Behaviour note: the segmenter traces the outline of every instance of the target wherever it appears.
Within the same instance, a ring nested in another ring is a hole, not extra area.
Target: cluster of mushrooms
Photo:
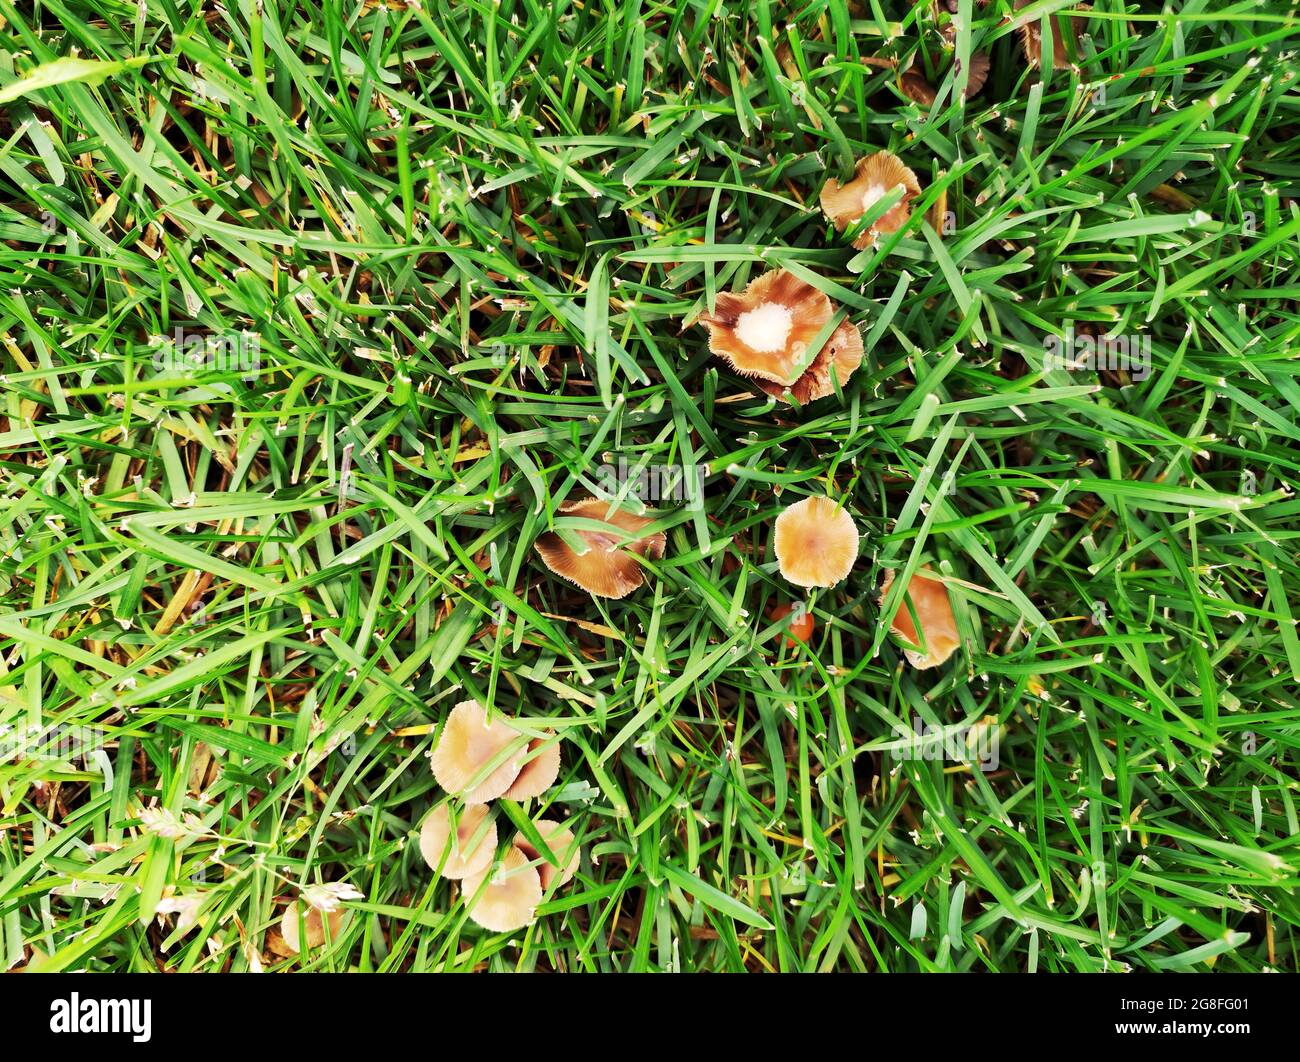
[[[471,920],[493,932],[510,932],[534,923],[537,908],[550,888],[565,885],[577,873],[581,851],[571,830],[545,817],[532,823],[548,852],[542,852],[521,832],[517,832],[494,874],[499,836],[487,804],[498,797],[521,801],[542,796],[557,779],[561,765],[558,738],[550,732],[531,738],[504,719],[491,720],[477,700],[459,702],[448,715],[439,741],[430,758],[434,779],[463,805],[453,818],[452,800],[440,803],[426,817],[419,833],[419,848],[426,863],[444,878],[460,882]],[[347,913],[340,901],[363,897],[352,886],[338,882],[304,889],[300,898],[288,904],[269,946],[274,953],[287,956],[314,949],[340,934]]]
[[[433,809],[422,824],[419,841],[422,858],[442,877],[460,882],[471,920],[493,932],[509,932],[534,923],[537,909],[548,889],[566,884],[578,870],[580,851],[572,832],[554,820],[538,819],[533,825],[556,863],[551,862],[522,832],[516,834],[494,874],[498,841],[496,824],[489,815],[488,802],[500,798],[520,801],[542,796],[557,779],[560,767],[560,748],[554,733],[529,739],[505,719],[491,719],[477,700],[459,702],[449,714],[438,743],[430,756],[434,778],[449,794],[459,797],[463,806],[453,820],[452,801],[443,802]]]
[[[774,398],[805,404],[835,393],[859,367],[865,351],[860,331],[821,290],[789,271],[777,268],[756,278],[740,293],[719,293],[713,311],[696,318],[709,332],[710,350],[746,380]],[[580,551],[554,530],[539,535],[534,547],[549,570],[596,596],[621,599],[643,584],[645,568],[641,559],[661,559],[667,546],[664,532],[642,534],[655,520],[590,497],[561,504],[558,514],[571,519],[571,532],[586,548]],[[826,496],[809,496],[787,507],[774,522],[773,543],[781,576],[800,588],[833,587],[847,577],[857,559],[859,534],[851,516],[841,504]],[[821,191],[821,206],[837,231],[856,230],[853,242],[860,250],[901,229],[911,217],[911,204],[922,191],[915,173],[893,154],[883,150],[858,161],[851,181],[828,180]],[[905,658],[918,669],[944,664],[960,644],[948,592],[941,578],[927,567],[913,574],[890,628],[904,643]],[[864,226],[861,220],[897,190],[898,200]],[[880,599],[889,591],[895,573],[886,572]]]
[[[563,505],[560,512],[606,523],[611,530],[575,530],[587,548],[580,554],[553,532],[542,533],[534,546],[550,570],[595,596],[620,599],[644,583],[644,569],[637,557],[662,558],[666,544],[665,533],[638,534],[654,521],[593,498]],[[791,584],[805,588],[831,588],[847,578],[858,556],[859,536],[854,520],[844,507],[825,495],[813,495],[792,504],[779,514],[773,525],[773,544],[780,574]],[[942,665],[960,645],[948,592],[941,578],[926,566],[913,574],[906,592],[920,625],[919,630],[905,604],[899,607],[891,623],[891,630],[902,640],[907,661],[920,670]],[[883,600],[892,584],[895,573],[886,571],[879,598]],[[799,633],[800,640],[807,640],[807,633]]]
[[[938,91],[916,62],[914,53],[913,61],[905,67],[893,58],[874,57],[863,60],[869,65],[898,71],[898,88],[906,97],[925,107],[933,105],[938,97]],[[1054,69],[1067,69],[1073,66],[1073,57],[1078,51],[1078,41],[1087,24],[1087,16],[1083,14],[1052,15],[1052,65]],[[1024,56],[1031,67],[1039,67],[1042,62],[1042,34],[1040,20],[1032,19],[1018,25],[1017,30]],[[967,100],[981,92],[990,72],[991,62],[987,52],[975,51],[970,54],[964,96]],[[932,4],[934,19],[938,20],[940,7],[953,16],[958,12],[958,0],[936,0]],[[950,22],[939,30],[945,49],[951,49],[957,37],[955,26]],[[937,69],[942,65],[943,55],[926,49],[925,58],[930,69]],[[1014,0],[1014,9],[1020,11],[1034,0]],[[1082,3],[1074,6],[1079,12],[1092,10],[1088,4]],[[984,8],[990,0],[976,0]]]
[[[532,924],[547,890],[566,884],[578,870],[580,850],[570,829],[543,818],[534,823],[554,862],[519,831],[497,867],[498,834],[487,804],[497,798],[524,800],[543,795],[558,777],[561,750],[553,734],[529,740],[506,720],[491,720],[479,702],[468,700],[454,706],[430,761],[437,782],[464,805],[454,819],[450,800],[435,807],[422,824],[419,843],[423,858],[440,876],[460,882],[471,920],[493,932],[510,932]],[[787,270],[762,273],[740,293],[719,293],[713,311],[696,319],[708,329],[710,349],[742,377],[772,397],[803,405],[837,393],[859,367],[865,352],[861,333],[823,292]],[[556,531],[541,533],[534,547],[549,570],[595,596],[621,600],[644,583],[643,559],[662,559],[666,546],[666,533],[641,534],[654,520],[590,497],[561,504],[559,515],[576,520],[571,531],[586,548],[580,553]],[[847,578],[857,558],[859,538],[855,522],[843,506],[826,496],[809,496],[787,507],[773,523],[774,548],[781,576],[795,586],[830,588]],[[827,180],[821,192],[820,205],[838,232],[859,228],[859,221],[896,189],[901,198],[853,236],[853,247],[864,249],[905,226],[921,189],[917,175],[892,153],[882,150],[859,161],[851,181]],[[941,666],[960,645],[949,595],[942,578],[926,566],[913,574],[890,626],[912,667],[923,669]],[[1053,68],[1069,68],[1087,17],[1075,14],[1054,22]],[[312,948],[340,928],[344,910],[327,903],[309,906],[303,922]],[[928,107],[938,96],[924,75],[913,67],[900,72],[899,87],[910,98]],[[972,54],[965,92],[968,98],[980,92],[989,74],[989,57],[980,51]],[[1031,66],[1041,64],[1041,29],[1036,21],[1018,27],[1024,53]],[[298,904],[290,904],[280,925],[285,946],[294,953],[301,949]],[[886,570],[879,600],[889,592],[896,573]],[[956,37],[949,25],[942,34],[949,45]],[[956,13],[956,0],[943,0],[948,11]],[[867,60],[896,68],[894,60]],[[1014,0],[1017,11],[1033,0]]]

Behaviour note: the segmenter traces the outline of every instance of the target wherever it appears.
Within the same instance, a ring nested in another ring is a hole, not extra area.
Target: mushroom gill
[[[488,811],[486,804],[470,804],[461,812],[453,830],[449,805],[445,802],[430,813],[421,827],[419,842],[421,854],[430,868],[441,873],[444,878],[455,880],[482,873],[489,867],[495,855],[497,843],[497,830],[494,822],[486,822]]]
[[[513,837],[512,845],[526,856],[531,861],[537,863],[542,889],[547,890],[558,875],[559,879],[557,887],[565,884],[573,878],[579,866],[580,850],[573,832],[553,820],[541,819],[534,823],[547,846],[559,862],[557,866],[544,859],[539,851],[520,832]]]
[[[448,716],[439,741],[431,756],[431,766],[436,780],[447,792],[461,796],[467,804],[484,804],[503,795],[519,775],[523,744],[480,780],[484,770],[522,736],[517,731],[499,719],[490,721],[484,709],[474,699],[457,703]]]
[[[536,539],[535,548],[549,570],[596,596],[621,599],[643,584],[645,571],[635,556],[662,558],[666,545],[666,536],[663,532],[637,537],[654,520],[619,508],[611,509],[609,503],[593,498],[563,503],[559,510],[561,515],[596,521],[607,525],[607,530],[578,528],[573,531],[589,548],[580,555],[555,532],[544,532]]]
[[[509,932],[529,925],[536,919],[536,909],[543,896],[540,874],[530,863],[527,855],[512,844],[494,875],[490,867],[481,874],[466,878],[463,883],[463,895],[471,920],[492,932]]]
[[[793,584],[806,587],[832,587],[847,577],[857,557],[858,533],[852,518],[844,508],[826,496],[812,496],[803,499],[787,508],[777,517],[774,527],[774,547],[781,575]]]
[[[1087,15],[1063,15],[1054,12],[1050,17],[1053,42],[1053,68],[1058,69],[1070,69],[1073,65],[1073,58],[1078,52],[1078,41],[1088,22]],[[1029,20],[1018,27],[1024,53],[1030,66],[1041,66],[1042,53],[1041,24],[1038,20]],[[1015,10],[1022,10],[1034,0],[1015,0]],[[1075,6],[1075,10],[1086,12],[1091,10],[1090,5],[1081,3]]]
[[[529,743],[526,756],[530,757],[523,765],[517,778],[503,795],[506,799],[519,800],[541,796],[557,780],[561,761],[559,744],[552,733],[542,737],[533,738]]]
[[[306,905],[307,909],[301,920],[305,926],[307,950],[312,950],[326,941],[325,917],[328,917],[329,939],[336,940],[347,912],[341,908],[335,909],[325,916],[322,911],[312,905]],[[295,900],[286,907],[280,922],[279,930],[285,947],[290,954],[299,954],[303,949],[300,931],[299,902]]]
[[[914,63],[912,67],[900,75],[899,84],[901,91],[910,99],[926,107],[932,106],[937,98],[937,90],[929,81],[922,67]],[[966,86],[962,96],[969,100],[979,93],[987,81],[991,66],[989,56],[980,50],[970,53]],[[930,52],[929,59],[931,68],[939,68],[941,56]]]
[[[967,83],[964,93],[965,98],[970,99],[977,95],[983,88],[987,81],[991,68],[991,62],[989,56],[980,50],[970,54],[967,78]]]
[[[913,68],[902,73],[899,78],[899,86],[904,95],[915,102],[927,107],[932,106],[937,97],[936,89],[930,84],[923,72]]]
[[[855,238],[853,246],[862,249],[874,244],[879,234],[895,234],[906,224],[911,214],[911,203],[922,191],[915,173],[890,152],[881,151],[858,161],[853,179],[842,185],[834,178],[827,180],[822,189],[820,199],[822,209],[834,224],[837,231],[843,231],[851,226],[896,188],[902,186],[903,198],[874,221],[870,227]]]
[[[942,665],[960,645],[950,600],[945,584],[927,567],[914,572],[906,591],[906,597],[910,599],[924,637],[924,651],[904,646],[904,653],[910,664],[917,669],[926,669]],[[905,642],[918,647],[923,643],[904,599],[899,605],[890,626],[893,633]],[[880,601],[884,600],[893,582],[895,573],[887,569],[880,594]]]

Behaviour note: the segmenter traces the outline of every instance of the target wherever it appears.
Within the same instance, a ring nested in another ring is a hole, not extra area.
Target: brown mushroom
[[[924,636],[925,652],[903,646],[905,655],[910,664],[917,669],[926,669],[942,665],[960,645],[948,591],[940,578],[927,567],[915,571],[907,588],[906,597],[910,599]],[[922,642],[904,599],[899,605],[890,626],[894,634],[911,645],[920,646]],[[879,600],[883,601],[893,582],[895,574],[892,570],[886,570]]]
[[[559,511],[561,515],[596,521],[610,525],[608,530],[575,529],[575,533],[589,548],[580,555],[556,532],[545,532],[538,536],[534,546],[545,564],[551,571],[596,596],[620,599],[644,583],[644,571],[636,556],[658,559],[663,556],[667,536],[662,532],[642,537],[635,537],[654,520],[619,508],[611,509],[608,503],[593,498],[563,503]]]
[[[497,843],[497,830],[494,822],[486,822],[488,811],[486,804],[472,804],[465,807],[458,817],[453,831],[449,804],[444,803],[433,809],[421,827],[419,842],[421,854],[429,867],[448,879],[456,880],[483,873],[494,860]]]
[[[316,907],[308,905],[305,915],[301,920],[305,925],[307,950],[311,950],[326,942],[325,917],[328,917],[329,939],[336,940],[341,929],[346,913],[345,909],[337,908],[326,915]],[[279,929],[285,947],[290,954],[299,954],[303,951],[300,933],[299,902],[295,900],[287,906],[281,919]]]
[[[1052,20],[1051,27],[1053,42],[1053,68],[1058,69],[1068,69],[1074,66],[1072,56],[1077,55],[1079,37],[1087,26],[1088,19],[1086,15],[1064,15],[1054,14],[1049,16]],[[1042,37],[1040,20],[1029,20],[1018,27],[1024,53],[1030,66],[1041,66]],[[1014,9],[1021,10],[1035,0],[1015,0]],[[1075,4],[1075,10],[1091,11],[1089,4]]]
[[[462,796],[467,805],[486,803],[503,795],[519,775],[523,749],[519,732],[499,719],[490,721],[484,709],[474,699],[457,703],[448,716],[439,741],[431,756],[431,766],[436,780],[447,792]],[[485,769],[514,743],[520,747],[478,781]]]
[[[970,99],[979,93],[987,82],[991,67],[991,61],[988,55],[980,50],[970,53],[967,77],[967,83],[964,93],[965,98]]]
[[[937,97],[936,89],[931,85],[922,72],[916,69],[909,69],[902,74],[899,79],[899,85],[904,95],[915,102],[927,107],[932,106]]]
[[[482,874],[466,878],[463,884],[463,895],[471,919],[479,925],[493,932],[509,932],[529,925],[536,919],[536,908],[541,901],[543,893],[539,871],[531,865],[527,855],[512,845],[503,859],[499,870],[493,875],[490,868]]]
[[[531,861],[537,863],[542,889],[547,891],[555,879],[559,877],[557,887],[562,886],[572,879],[578,870],[581,852],[573,832],[550,819],[539,819],[534,824],[554,856],[559,860],[561,865],[557,867],[543,858],[541,854],[525,837],[522,832],[516,834],[511,843]]]
[[[726,361],[739,374],[757,380],[788,386],[796,380],[809,346],[831,319],[834,307],[828,297],[815,287],[785,269],[768,271],[751,281],[742,293],[722,293],[717,296],[713,313],[700,316],[696,321],[709,329],[711,351]]]
[[[905,96],[926,107],[932,106],[937,98],[937,91],[927,79],[923,70],[917,64],[900,75],[899,86]],[[987,81],[991,66],[990,60],[987,54],[980,51],[970,53],[967,82],[963,95],[964,99],[971,99],[981,91]],[[940,55],[930,54],[930,67],[935,68],[940,64]]]
[[[529,742],[527,755],[531,757],[524,762],[519,774],[508,790],[503,794],[505,798],[518,801],[533,797],[540,797],[557,779],[561,762],[559,742],[553,739],[553,734],[547,736],[535,738]]]
[[[824,495],[805,498],[787,508],[777,517],[774,527],[774,547],[781,575],[793,584],[806,587],[832,587],[847,577],[857,557],[858,533],[852,518],[844,508]]]
[[[827,180],[822,189],[820,199],[822,209],[834,224],[837,231],[845,231],[897,187],[903,188],[903,197],[854,240],[854,246],[861,249],[872,245],[880,234],[895,234],[906,224],[911,214],[911,203],[922,191],[915,173],[890,152],[881,151],[858,161],[853,179],[842,185],[834,178]]]

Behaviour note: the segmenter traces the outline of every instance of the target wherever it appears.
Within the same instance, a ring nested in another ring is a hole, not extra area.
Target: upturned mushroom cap
[[[1071,56],[1078,53],[1078,40],[1087,25],[1087,17],[1083,15],[1060,16],[1050,15],[1053,40],[1053,68],[1058,69],[1069,69],[1073,64]],[[1042,53],[1041,26],[1039,20],[1032,20],[1019,26],[1019,33],[1024,53],[1030,66],[1041,66]],[[1016,0],[1014,7],[1020,11],[1034,0]],[[1090,5],[1081,3],[1074,6],[1076,10],[1086,11],[1091,10]]]
[[[609,531],[574,529],[576,533],[589,547],[585,553],[577,554],[556,532],[545,532],[538,536],[534,546],[545,564],[551,571],[596,596],[620,599],[644,583],[644,570],[633,554],[656,559],[663,557],[667,536],[662,532],[626,541],[628,532],[633,536],[654,522],[652,518],[640,516],[622,509],[611,509],[608,503],[592,498],[564,503],[559,510],[561,515],[579,517],[612,525]]]
[[[774,527],[774,546],[780,572],[790,583],[805,587],[832,587],[847,577],[857,557],[858,533],[853,520],[846,510],[826,496],[806,497],[787,508],[777,517]]]
[[[827,180],[822,189],[820,199],[822,209],[834,224],[837,231],[843,231],[855,223],[872,207],[899,185],[903,188],[903,197],[854,240],[854,246],[862,250],[874,243],[878,235],[895,233],[905,225],[911,214],[911,203],[922,191],[915,173],[890,152],[880,151],[859,161],[853,179],[842,185],[834,178]]]
[[[981,50],[970,53],[969,59],[967,83],[964,95],[968,100],[978,94],[986,83],[991,67],[989,55]],[[948,50],[955,48],[957,37],[957,27],[950,23],[941,29],[941,35],[945,42]],[[938,58],[932,55],[932,66],[936,65],[933,59]],[[987,0],[983,0],[982,6],[987,5]]]
[[[807,370],[793,383],[785,387],[763,380],[755,380],[756,385],[778,399],[791,395],[802,405],[833,394],[834,388],[831,377],[832,366],[842,389],[862,362],[864,350],[860,328],[845,320],[828,338]]]
[[[288,952],[296,954],[303,951],[299,925],[299,902],[294,900],[286,908],[280,922],[280,933]],[[324,916],[320,910],[307,904],[306,913],[302,920],[305,924],[307,950],[314,949],[324,943],[326,938]],[[337,939],[346,914],[345,909],[337,909],[327,914],[331,940]]]
[[[516,834],[511,843],[532,862],[542,861],[537,866],[543,891],[547,890],[558,875],[558,888],[570,881],[576,873],[580,862],[580,850],[573,832],[550,819],[540,819],[534,823],[554,856],[562,863],[558,868],[542,857],[541,853],[520,833]]]
[[[967,84],[964,94],[967,99],[972,98],[980,92],[986,83],[991,69],[991,61],[988,55],[980,50],[970,54]]]
[[[431,756],[431,764],[434,777],[447,792],[462,796],[466,804],[484,804],[503,795],[519,774],[523,748],[521,743],[518,750],[471,788],[485,767],[522,735],[501,720],[489,721],[485,710],[474,699],[457,703],[449,715],[439,741]]]
[[[709,328],[711,352],[727,361],[737,373],[753,379],[788,386],[799,376],[799,368],[811,343],[831,318],[833,308],[828,296],[785,269],[768,271],[755,279],[740,293],[722,293],[717,296],[713,313],[700,316],[697,322]]]
[[[930,107],[937,98],[937,91],[927,79],[923,69],[917,64],[900,75],[899,86],[904,95],[923,106]],[[970,54],[966,87],[963,93],[964,98],[971,99],[980,92],[987,81],[991,65],[989,57],[986,53],[978,51]],[[931,66],[939,65],[939,57],[931,55]]]
[[[503,796],[508,799],[519,800],[541,796],[557,780],[561,760],[559,743],[551,739],[553,735],[533,739],[529,742],[527,755],[533,757],[524,763],[517,778]]]
[[[937,97],[937,92],[925,77],[924,73],[916,69],[908,69],[899,78],[899,86],[904,95],[915,102],[927,107],[932,105]]]
[[[522,928],[535,921],[536,908],[541,901],[543,893],[539,871],[531,865],[527,855],[512,845],[503,859],[499,870],[488,880],[491,868],[481,874],[466,878],[463,883],[463,895],[471,920],[492,932],[507,932]]]
[[[923,568],[914,573],[906,592],[921,624],[927,651],[923,653],[904,646],[905,656],[911,665],[918,669],[926,669],[942,665],[960,645],[950,600],[946,586],[929,568]],[[892,633],[913,645],[921,645],[921,639],[904,602],[900,604],[890,625]],[[879,600],[883,601],[893,582],[896,573],[890,570],[886,572]]]
[[[440,870],[443,877],[454,880],[483,873],[492,864],[497,844],[497,830],[494,822],[483,823],[488,816],[488,807],[484,804],[472,804],[462,810],[453,829],[449,804],[445,803],[433,809],[421,827],[419,843],[422,856],[432,870]]]

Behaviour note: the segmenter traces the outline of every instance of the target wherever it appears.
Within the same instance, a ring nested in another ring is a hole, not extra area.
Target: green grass
[[[1256,971],[1300,966],[1297,805],[1300,414],[1300,110],[1295,59],[1300,21],[1285,2],[1095,3],[1077,71],[1027,69],[1006,0],[967,13],[955,47],[991,55],[989,84],[963,108],[942,63],[935,107],[923,112],[869,58],[940,49],[930,5],[503,1],[438,4],[161,0],[0,0],[0,725],[90,727],[104,742],[89,758],[10,756],[0,763],[0,967],[60,970],[1127,970]],[[451,704],[470,696],[563,734],[561,780],[541,802],[492,805],[503,838],[539,814],[569,821],[584,843],[581,870],[526,932],[489,934],[420,859],[414,831],[440,799],[426,759]],[[869,355],[839,395],[797,410],[752,394],[685,323],[723,292],[779,264],[819,285],[861,325]],[[618,461],[710,465],[703,508],[652,506],[669,547],[642,589],[620,602],[597,601],[546,573],[531,547],[557,510]],[[808,646],[784,647],[768,609],[797,599],[773,562],[771,522],[792,499],[823,491],[845,500],[863,538],[849,581],[810,599],[817,627]],[[899,153],[924,185],[911,225],[879,251],[855,252],[816,209],[821,184],[879,148]],[[948,575],[965,647],[940,671],[914,672],[888,637],[875,597],[884,571],[925,563]],[[347,882],[362,894],[329,946],[285,960],[267,947],[285,904],[312,882]],[[1151,339],[1149,377],[1045,366],[1044,339],[1073,327]],[[892,757],[899,725],[997,723],[998,770]],[[256,370],[160,368],[151,336],[257,334]],[[197,900],[198,927],[180,933],[163,900]],[[943,195],[953,231],[940,239],[921,217]],[[165,837],[140,820],[155,805],[185,824]],[[1069,8],[1062,0],[1036,0],[1029,17]]]

